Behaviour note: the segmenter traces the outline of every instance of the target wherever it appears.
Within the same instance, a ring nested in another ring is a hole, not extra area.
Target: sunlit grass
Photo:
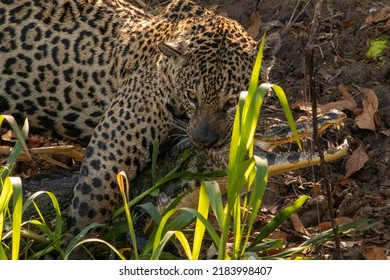
[[[275,248],[281,248],[281,242],[264,240],[307,200],[310,196],[303,196],[276,216],[256,237],[251,239],[254,222],[261,205],[268,178],[268,171],[267,160],[253,154],[254,135],[264,96],[272,89],[278,97],[300,148],[300,141],[286,97],[283,91],[279,86],[270,84],[263,84],[258,87],[258,78],[260,73],[261,57],[264,45],[264,38],[263,38],[253,72],[248,91],[241,94],[234,123],[229,158],[227,177],[227,200],[224,205],[221,191],[216,181],[203,181],[200,187],[199,196],[198,210],[186,207],[176,208],[181,197],[179,197],[161,214],[150,204],[141,206],[151,215],[156,225],[150,236],[149,241],[141,254],[144,258],[159,259],[165,246],[170,239],[179,247],[179,243],[188,259],[199,259],[205,239],[205,234],[210,238],[216,250],[218,259],[239,259],[252,257],[258,253],[256,250],[267,250]],[[209,207],[218,222],[218,229],[207,220],[209,213]],[[191,232],[191,236],[185,235],[183,231],[195,218],[195,227]],[[173,170],[161,183],[184,174]],[[151,191],[160,186],[157,180]],[[190,174],[186,174],[191,179],[196,179]],[[234,244],[229,245],[232,239]]]
[[[28,133],[28,123],[26,120],[21,131],[12,116],[4,115],[0,115],[0,127],[5,118],[14,131],[17,138],[17,142],[5,166],[0,168],[0,242],[0,259],[8,259],[10,258],[14,260],[19,259],[19,255],[21,236],[22,210],[22,187],[20,178],[14,177],[9,177],[19,154],[26,145],[24,141]],[[11,235],[11,244],[2,241]],[[8,207],[12,198],[12,208]],[[6,226],[11,226],[7,234]],[[9,254],[9,250],[11,250],[11,257]]]

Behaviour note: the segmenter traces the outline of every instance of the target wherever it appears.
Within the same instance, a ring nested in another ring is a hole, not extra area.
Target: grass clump
[[[149,239],[148,243],[141,254],[143,258],[160,259],[163,255],[165,246],[170,239],[179,249],[180,245],[188,259],[199,259],[206,234],[211,241],[218,259],[236,259],[259,258],[259,252],[282,247],[282,243],[278,241],[264,240],[309,198],[306,194],[279,213],[257,236],[253,238],[253,226],[262,201],[268,178],[268,171],[267,160],[253,154],[254,140],[254,135],[264,96],[272,89],[277,95],[285,112],[286,117],[295,135],[298,145],[300,146],[299,136],[296,131],[294,121],[283,90],[278,85],[263,84],[258,87],[258,80],[264,44],[264,37],[263,37],[250,82],[248,92],[242,92],[238,104],[232,134],[227,175],[227,199],[225,204],[223,203],[222,194],[216,181],[203,181],[200,187],[198,209],[184,208],[175,208],[178,202],[176,200],[161,216],[152,205],[144,206],[154,219],[156,226]],[[191,232],[190,239],[185,233],[186,226],[192,223],[195,218],[195,227]],[[212,225],[208,220],[210,208],[217,221],[218,228]],[[170,219],[176,212],[181,213],[174,218]]]
[[[20,178],[14,177],[10,177],[10,174],[15,164],[17,157],[24,147],[26,147],[24,140],[28,133],[28,123],[26,120],[22,130],[19,129],[13,117],[6,115],[0,115],[0,128],[4,120],[7,120],[9,124],[13,129],[18,140],[5,166],[0,167],[0,246],[0,259],[4,260],[9,259],[15,260],[19,258],[19,254],[21,238],[22,208],[22,190]],[[10,238],[10,242],[2,241]],[[12,199],[12,208],[9,207]]]

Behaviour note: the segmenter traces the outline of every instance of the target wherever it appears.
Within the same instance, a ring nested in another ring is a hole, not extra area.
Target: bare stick
[[[296,5],[292,14],[285,28],[281,33],[282,37],[284,37],[290,29],[291,27],[298,19],[304,12],[311,3],[312,0],[308,0],[305,5],[297,15],[295,17],[295,14],[300,3],[300,1],[297,1],[297,5]]]
[[[314,14],[310,32],[307,43],[305,49],[305,86],[306,96],[310,96],[312,104],[313,122],[313,137],[317,147],[320,159],[323,179],[326,191],[328,206],[330,214],[331,223],[333,231],[335,238],[336,252],[336,256],[338,259],[342,259],[340,242],[338,234],[338,226],[335,220],[332,201],[331,187],[329,179],[329,171],[328,164],[324,161],[323,146],[320,140],[317,125],[317,99],[315,85],[315,78],[313,72],[313,61],[315,41],[316,37],[319,18],[321,10],[322,0],[317,0]]]

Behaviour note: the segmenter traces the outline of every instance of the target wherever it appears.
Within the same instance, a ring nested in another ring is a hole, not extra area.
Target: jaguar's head
[[[243,28],[236,22],[221,16],[209,15],[204,15],[201,17],[189,18],[181,21],[176,27],[176,32],[169,42],[161,42],[158,46],[163,55],[159,62],[166,65],[170,83],[175,92],[175,96],[179,96],[179,101],[189,122],[187,128],[187,136],[195,146],[202,148],[217,148],[224,145],[230,141],[233,122],[239,96],[242,91],[247,90],[258,48],[259,43],[249,36]],[[262,81],[266,79],[267,75],[264,71],[272,65],[277,44],[268,42],[263,60]]]

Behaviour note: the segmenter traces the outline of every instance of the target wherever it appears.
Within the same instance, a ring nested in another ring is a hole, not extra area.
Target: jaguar
[[[130,180],[138,174],[150,160],[153,144],[157,141],[164,144],[172,140],[172,133],[180,124],[185,123],[186,136],[192,145],[200,149],[217,149],[229,143],[235,111],[240,92],[247,89],[254,61],[258,51],[259,42],[249,36],[240,24],[233,20],[213,13],[189,0],[173,0],[162,13],[153,16],[123,0],[0,0],[0,114],[12,114],[19,122],[28,117],[32,133],[44,134],[57,139],[69,139],[87,145],[70,209],[71,234],[77,234],[83,228],[93,222],[106,223],[121,201],[115,175],[124,170]],[[274,60],[274,56],[280,45],[280,37],[276,35],[265,41],[261,80],[266,81]]]

